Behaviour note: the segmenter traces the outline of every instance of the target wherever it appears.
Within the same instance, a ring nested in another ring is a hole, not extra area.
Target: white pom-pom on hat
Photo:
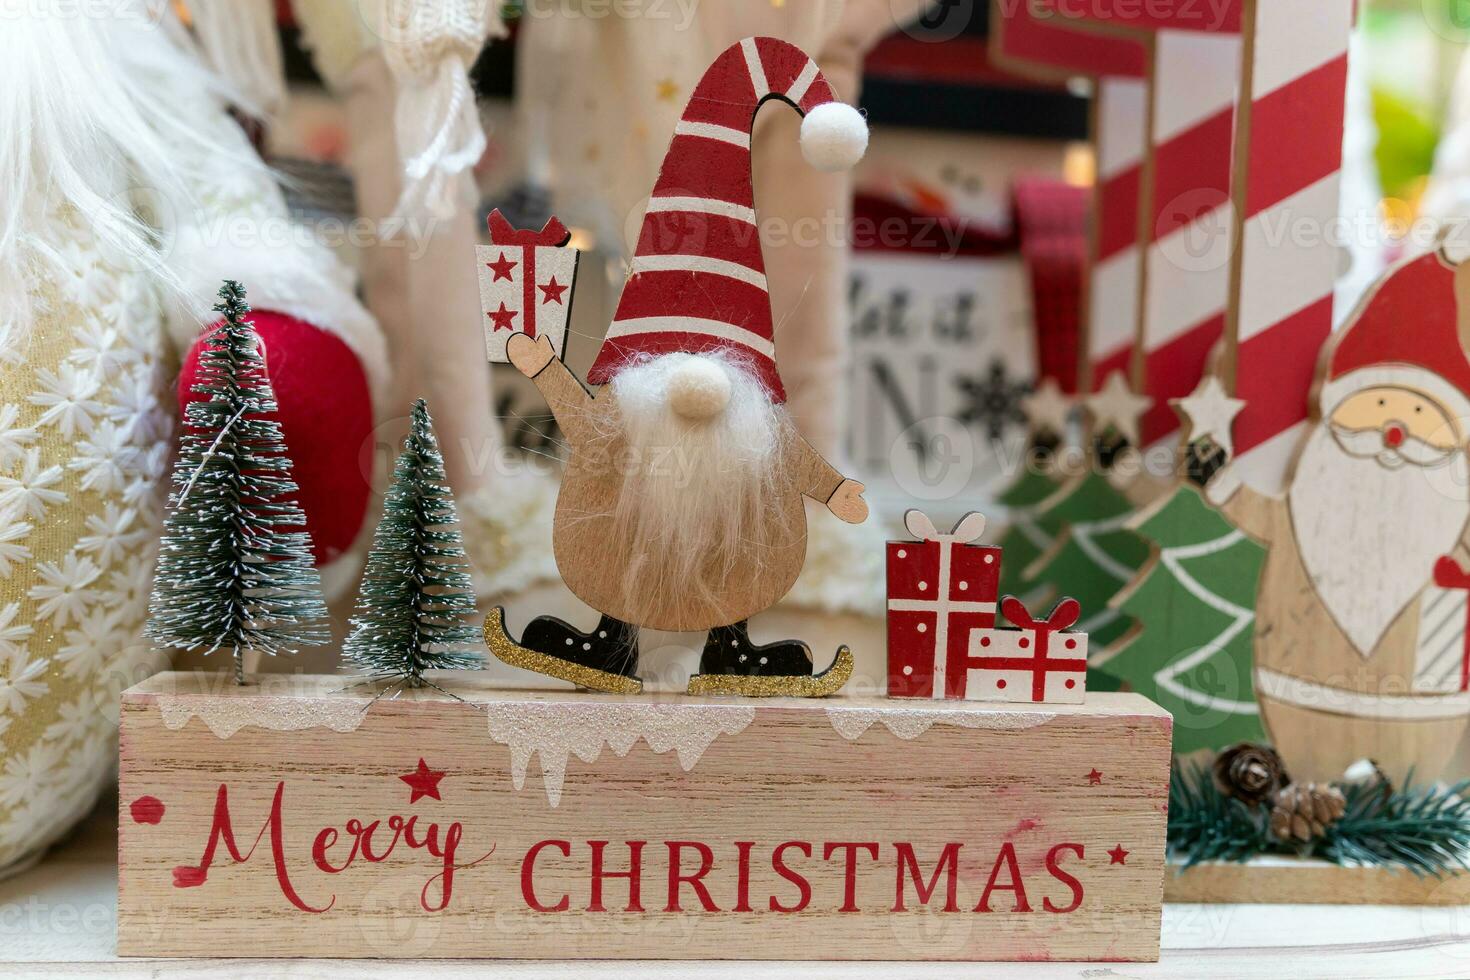
[[[854,107],[838,100],[817,105],[805,114],[800,129],[800,147],[807,162],[816,169],[829,172],[845,170],[856,164],[864,155],[869,139],[867,123],[862,114]]]
[[[732,397],[732,382],[723,367],[712,359],[696,355],[674,354],[669,356],[677,361],[668,379],[668,395],[670,408],[678,415],[690,421],[706,421],[722,413]]]

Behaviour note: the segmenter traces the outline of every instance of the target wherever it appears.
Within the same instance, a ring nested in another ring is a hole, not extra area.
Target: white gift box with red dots
[[[970,633],[969,663],[964,696],[967,700],[1020,702],[1080,703],[1084,702],[1088,643],[1087,634],[1052,630],[1043,627],[1034,629],[977,629]]]

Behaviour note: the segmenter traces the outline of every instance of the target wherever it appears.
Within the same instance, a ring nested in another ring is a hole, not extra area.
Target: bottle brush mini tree
[[[479,630],[465,621],[477,611],[467,558],[463,550],[456,509],[425,401],[421,398],[413,404],[410,431],[396,465],[393,484],[387,495],[383,516],[376,530],[343,656],[351,663],[374,674],[393,677],[409,688],[430,685],[423,672],[433,669],[475,669],[484,661],[478,650]]]
[[[210,653],[223,648],[233,655],[236,683],[244,684],[244,651],[251,650],[273,655],[329,642],[326,610],[303,511],[293,496],[297,489],[279,423],[272,417],[277,409],[257,334],[245,316],[250,312],[241,283],[227,280],[219,291],[221,302],[213,308],[224,317],[200,356],[198,380],[191,391],[206,397],[188,404],[151,598],[147,635],[161,645]]]

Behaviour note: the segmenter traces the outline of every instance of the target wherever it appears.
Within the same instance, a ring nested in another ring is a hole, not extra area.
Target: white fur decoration
[[[286,98],[283,59],[276,22],[274,0],[190,0],[189,10],[205,63],[228,84],[245,109],[268,120],[284,109]]]
[[[187,348],[208,319],[221,278],[244,281],[252,305],[304,319],[340,336],[362,360],[377,394],[387,381],[387,353],[380,330],[355,297],[350,271],[292,221],[276,182],[222,106],[235,97],[197,61],[169,13],[153,20],[144,2],[120,0],[117,19],[36,16],[15,18],[0,31],[0,168],[0,326],[12,334],[31,321],[29,282],[66,273],[72,236],[60,215],[93,229],[108,260],[124,269],[144,270],[165,295],[170,333],[179,352]]]
[[[867,124],[862,114],[855,108],[845,103],[834,101],[816,106],[804,116],[800,129],[800,147],[805,160],[816,169],[829,172],[845,170],[856,164],[865,153],[869,137]]]
[[[473,201],[472,168],[484,151],[486,142],[468,72],[487,38],[507,35],[496,5],[485,0],[386,0],[382,7],[379,25],[383,55],[399,89],[394,120],[405,183],[394,216],[404,218],[425,215],[445,219]]]
[[[0,32],[0,200],[0,325],[24,324],[30,320],[28,282],[65,271],[71,236],[56,233],[55,215],[68,215],[92,228],[107,259],[125,268],[150,267],[164,287],[180,285],[160,262],[152,233],[190,209],[176,161],[184,148],[205,156],[232,156],[194,129],[173,105],[177,92],[217,93],[216,82],[175,47],[142,3],[122,1],[110,18],[48,16],[44,13],[9,18]]]
[[[619,463],[622,477],[610,541],[629,542],[629,554],[609,557],[610,563],[623,563],[626,595],[635,604],[641,595],[662,596],[677,590],[697,605],[716,605],[727,575],[737,564],[784,545],[791,532],[782,495],[785,448],[796,429],[782,407],[774,403],[761,380],[732,352],[715,351],[699,356],[726,373],[731,392],[727,406],[718,416],[695,425],[672,411],[670,385],[695,356],[680,352],[647,358],[622,367],[609,383],[618,406],[614,433],[626,439],[627,457]]]

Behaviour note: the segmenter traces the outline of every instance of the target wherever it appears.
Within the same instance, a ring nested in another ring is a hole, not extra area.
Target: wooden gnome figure
[[[1470,313],[1470,264],[1454,265],[1440,250],[1407,260],[1381,278],[1326,350],[1313,394],[1317,402],[1283,497],[1268,497],[1243,486],[1233,464],[1219,471],[1206,492],[1234,524],[1269,547],[1257,594],[1254,684],[1263,722],[1295,779],[1338,779],[1351,762],[1370,757],[1394,778],[1435,779],[1453,756],[1470,720],[1470,661],[1466,645],[1467,550],[1464,537],[1470,512],[1470,468],[1465,451],[1470,422],[1470,363],[1464,345]]]
[[[807,546],[803,494],[823,503],[844,522],[861,523],[868,514],[862,485],[841,475],[801,437],[783,406],[786,397],[774,358],[773,325],[753,204],[749,144],[756,112],[767,99],[781,99],[802,113],[801,147],[809,163],[825,171],[849,167],[860,158],[868,140],[865,123],[855,109],[837,101],[814,61],[792,44],[771,38],[748,38],[724,50],[705,73],[678,124],[645,214],[631,272],[605,341],[587,379],[603,389],[594,397],[568,372],[545,337],[513,336],[507,347],[509,359],[540,388],[571,448],[555,517],[554,549],[567,587],[603,615],[589,634],[547,616],[532,621],[518,646],[506,639],[498,610],[487,623],[487,642],[502,660],[599,690],[639,691],[637,627],[708,633],[692,692],[823,695],[841,686],[851,669],[850,654],[816,679],[808,647],[799,641],[752,645],[745,621],[786,595],[802,567]]]

